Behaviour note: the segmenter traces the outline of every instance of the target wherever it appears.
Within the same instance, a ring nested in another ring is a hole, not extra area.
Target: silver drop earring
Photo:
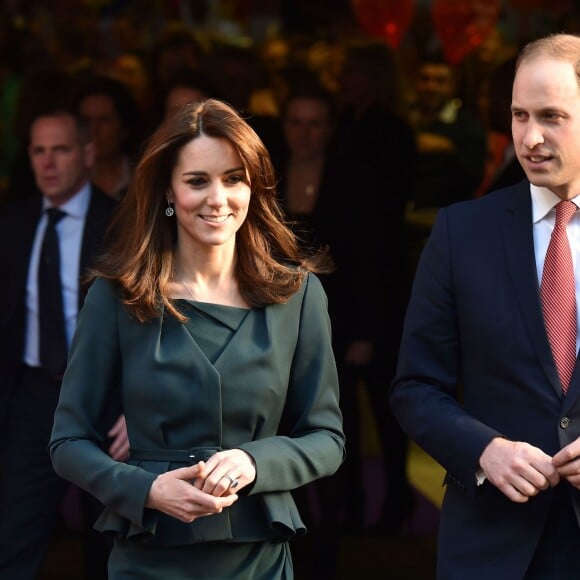
[[[173,216],[175,212],[169,201],[166,203],[168,204],[166,209],[165,210],[165,214],[167,217],[171,217]]]

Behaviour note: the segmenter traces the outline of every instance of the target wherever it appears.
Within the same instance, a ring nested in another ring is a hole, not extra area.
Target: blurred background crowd
[[[291,152],[297,141],[312,139],[292,131],[287,115],[292,97],[307,92],[312,98],[327,99],[328,131],[313,147],[329,146],[350,160],[363,161],[365,172],[373,159],[383,181],[395,180],[388,189],[404,224],[410,275],[437,208],[452,201],[477,196],[521,176],[509,144],[509,104],[513,57],[527,40],[552,31],[580,32],[580,6],[575,0],[211,0],[4,0],[0,5],[0,204],[36,193],[26,151],[30,119],[49,102],[70,99],[90,121],[98,153],[92,181],[112,197],[120,198],[145,140],[170,112],[187,100],[213,96],[227,101],[245,114],[265,142],[281,175],[289,178],[289,193],[303,199],[289,201],[290,213],[310,213],[314,207],[319,177],[315,167],[304,168],[305,159],[317,152]],[[393,157],[393,151],[406,147],[411,130],[417,159]],[[393,118],[405,125],[391,125]]]
[[[420,134],[447,105],[446,115],[468,114],[486,134],[484,158],[467,160],[469,178],[449,197],[469,197],[485,191],[502,160],[507,141],[490,116],[490,84],[497,69],[531,38],[553,30],[574,32],[580,28],[580,18],[575,0],[345,0],[111,0],[3,0],[0,9],[0,200],[23,196],[22,190],[15,193],[14,173],[20,171],[19,158],[26,146],[28,120],[45,99],[58,98],[96,76],[114,79],[130,90],[122,114],[122,147],[127,161],[134,162],[143,139],[157,126],[167,109],[194,95],[219,96],[255,118],[255,124],[277,161],[285,154],[281,123],[288,97],[303,80],[316,80],[332,95],[339,113],[373,99],[383,110],[396,114]],[[418,194],[409,187],[406,196],[420,206],[435,205],[448,199],[414,199]],[[425,74],[421,65],[427,60],[447,65],[442,77],[432,68]],[[481,151],[468,146],[457,153],[478,157]],[[418,139],[419,151],[437,146]],[[115,190],[112,182],[104,190]]]

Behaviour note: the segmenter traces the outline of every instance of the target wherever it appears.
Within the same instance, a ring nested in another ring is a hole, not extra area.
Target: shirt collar
[[[73,197],[58,208],[66,212],[67,216],[82,219],[87,215],[90,201],[91,191],[91,187],[90,182],[87,181]],[[43,197],[43,211],[52,206],[44,197]]]
[[[533,222],[535,224],[543,220],[561,199],[557,195],[547,188],[530,184],[530,188],[532,204]],[[580,208],[580,195],[570,200]]]

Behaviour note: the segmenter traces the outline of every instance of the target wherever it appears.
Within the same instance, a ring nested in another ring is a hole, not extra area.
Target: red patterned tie
[[[574,271],[571,251],[566,231],[566,227],[570,219],[578,207],[572,201],[560,201],[556,207],[556,221],[546,255],[541,285],[541,297],[544,316],[547,333],[562,386],[563,393],[566,394],[574,368],[576,360],[576,344],[577,324],[575,284]]]

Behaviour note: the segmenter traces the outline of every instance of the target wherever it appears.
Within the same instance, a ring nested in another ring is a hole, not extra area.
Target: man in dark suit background
[[[512,131],[516,153],[528,180],[473,201],[460,202],[440,211],[419,265],[405,321],[398,370],[391,391],[391,405],[405,431],[447,470],[445,496],[442,509],[438,546],[438,579],[447,580],[580,579],[580,365],[575,363],[578,350],[578,321],[576,304],[580,287],[580,212],[575,211],[580,203],[580,90],[579,85],[580,37],[558,34],[528,44],[518,58],[512,96]],[[562,289],[547,297],[545,289],[567,269],[570,273],[568,302]],[[563,343],[565,309],[571,313],[567,344],[568,364],[562,363],[558,344]],[[551,269],[553,248],[558,245],[570,266]],[[571,217],[566,227],[559,217],[567,212]],[[557,310],[554,325],[551,305]]]
[[[59,277],[61,282],[65,340],[70,345],[78,312],[86,293],[83,277],[98,253],[115,203],[90,185],[89,176],[95,154],[88,129],[72,110],[56,107],[38,114],[31,123],[29,154],[36,183],[43,196],[30,197],[3,207],[0,216],[0,269],[3,273],[0,296],[0,428],[2,435],[0,443],[0,579],[5,580],[33,580],[38,573],[55,524],[59,506],[68,488],[67,482],[58,478],[52,469],[47,448],[54,412],[59,396],[61,376],[64,369],[55,371],[41,352],[39,302],[42,286],[39,265],[49,215],[55,207],[65,213],[56,226],[60,260]],[[123,458],[129,448],[120,409],[103,409],[104,442],[113,456]],[[106,548],[88,542],[99,556],[90,561],[87,577],[106,578]],[[95,517],[91,508],[85,516]],[[95,542],[103,542],[95,532]]]

